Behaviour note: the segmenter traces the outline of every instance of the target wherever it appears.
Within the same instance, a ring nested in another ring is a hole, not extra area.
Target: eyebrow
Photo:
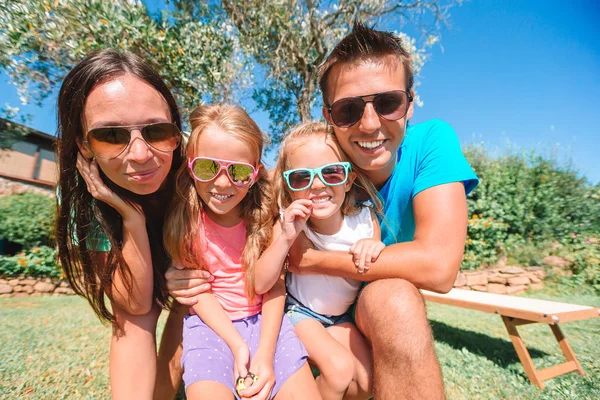
[[[103,127],[131,126],[138,126],[151,124],[161,122],[173,122],[169,119],[161,118],[150,118],[142,121],[138,123],[129,125],[124,125],[122,121],[113,120],[99,121],[93,124],[89,127],[90,131],[92,129]]]

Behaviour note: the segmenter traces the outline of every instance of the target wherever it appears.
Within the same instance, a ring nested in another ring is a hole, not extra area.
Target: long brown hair
[[[273,205],[272,213],[278,214],[280,209],[286,209],[293,201],[292,195],[283,177],[283,172],[291,168],[288,161],[290,153],[297,147],[302,145],[311,139],[318,138],[323,140],[324,145],[333,144],[336,148],[340,156],[340,161],[350,162],[352,166],[352,171],[356,173],[356,178],[350,190],[346,194],[345,198],[342,204],[341,209],[343,215],[352,215],[358,213],[363,206],[362,203],[357,203],[357,199],[365,198],[370,200],[376,213],[380,216],[384,214],[381,200],[375,187],[362,170],[354,165],[344,151],[340,147],[331,127],[327,124],[323,122],[308,122],[299,125],[293,129],[284,139],[281,146],[273,179],[273,188],[276,200]]]
[[[181,130],[181,117],[173,95],[160,76],[140,57],[132,53],[112,50],[104,50],[89,55],[72,69],[63,81],[58,98],[58,132],[57,151],[59,170],[57,190],[57,214],[55,235],[58,246],[58,258],[68,282],[76,293],[86,298],[101,321],[115,321],[105,302],[105,295],[111,297],[113,277],[117,269],[123,277],[125,287],[130,293],[132,286],[132,274],[121,252],[123,243],[122,228],[122,219],[119,213],[104,202],[94,200],[77,170],[76,161],[79,150],[76,142],[84,137],[83,114],[88,95],[96,86],[128,73],[146,82],[160,93],[168,105],[172,120]],[[146,226],[150,243],[154,277],[154,300],[165,307],[169,301],[164,274],[170,262],[162,244],[162,232],[165,212],[174,184],[174,176],[183,159],[181,144],[174,152],[171,170],[160,190],[151,195],[137,195],[115,184],[100,171],[104,183],[125,201],[140,206],[146,217]],[[111,245],[105,265],[94,263],[91,253],[95,250],[91,241],[100,234],[105,234]],[[98,233],[98,224],[103,232]]]
[[[176,194],[167,216],[164,234],[164,246],[174,261],[187,268],[204,268],[204,262],[198,248],[198,236],[201,231],[201,219],[199,218],[203,205],[202,201],[196,191],[193,178],[189,175],[187,165],[182,165],[177,174]],[[274,218],[271,212],[272,194],[271,186],[265,168],[259,168],[259,174],[241,203],[242,215],[246,223],[246,231],[247,241],[242,254],[243,264],[246,274],[246,291],[249,298],[253,299],[255,295],[254,286],[254,274],[256,261],[269,244],[273,228]],[[197,107],[190,115],[190,124],[192,131],[186,149],[187,157],[192,159],[198,138],[210,127],[216,127],[234,136],[248,145],[255,155],[255,159],[260,161],[265,138],[257,125],[242,108],[232,105],[217,104]]]

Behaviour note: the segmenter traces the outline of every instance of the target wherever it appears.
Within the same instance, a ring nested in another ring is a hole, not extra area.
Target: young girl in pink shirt
[[[215,277],[211,284],[212,290],[197,297],[198,302],[184,319],[182,364],[187,398],[192,399],[204,398],[227,399],[239,398],[268,399],[288,399],[302,391],[302,398],[320,399],[319,393],[306,361],[307,354],[297,337],[287,316],[283,316],[284,286],[280,283],[263,296],[256,294],[254,288],[255,263],[270,241],[273,225],[271,188],[261,161],[264,137],[255,123],[240,107],[228,105],[199,106],[190,116],[191,133],[186,150],[188,160],[178,173],[176,194],[166,221],[164,240],[165,246],[173,261],[187,268],[204,268]]]

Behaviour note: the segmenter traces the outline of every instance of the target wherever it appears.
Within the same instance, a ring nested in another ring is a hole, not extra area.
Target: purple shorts
[[[196,315],[188,315],[184,318],[183,339],[183,352],[181,362],[184,371],[183,378],[186,390],[192,384],[199,381],[213,381],[221,383],[230,389],[236,398],[240,398],[235,391],[235,378],[233,372],[233,355],[226,343]],[[275,383],[271,394],[273,398],[289,377],[293,375],[306,361],[308,356],[306,351],[298,338],[288,317],[284,314],[277,342],[274,364]],[[248,345],[252,357],[257,350],[260,337],[262,315],[260,314],[238,320],[232,321],[235,327]]]

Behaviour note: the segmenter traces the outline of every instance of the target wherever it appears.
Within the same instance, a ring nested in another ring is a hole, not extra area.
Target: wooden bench
[[[561,323],[600,317],[600,309],[593,307],[505,295],[457,289],[452,289],[448,294],[442,294],[421,290],[423,296],[427,301],[497,314],[501,316],[517,354],[531,383],[544,390],[543,381],[574,371],[584,376],[584,372],[571,347],[557,324]],[[567,361],[541,370],[537,370],[525,345],[517,330],[517,326],[533,323],[545,323],[549,325]]]

